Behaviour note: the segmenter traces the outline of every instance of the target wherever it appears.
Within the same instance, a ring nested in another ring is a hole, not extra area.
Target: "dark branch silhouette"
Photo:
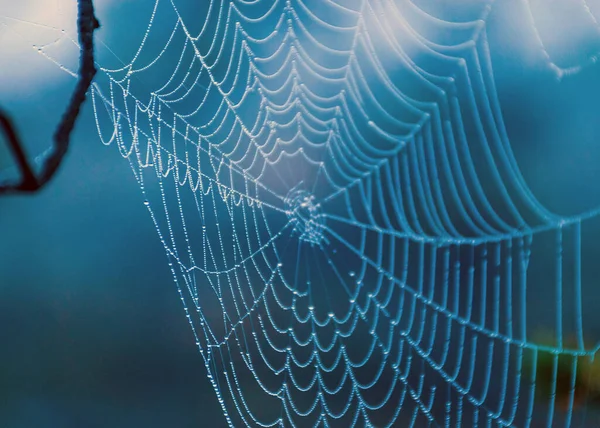
[[[94,60],[94,45],[93,32],[100,26],[94,14],[93,0],[78,0],[78,35],[80,47],[80,56],[78,73],[79,77],[76,87],[69,104],[53,136],[53,143],[49,150],[44,156],[40,170],[36,175],[29,162],[22,143],[10,118],[0,109],[0,130],[4,133],[21,173],[20,180],[14,183],[0,183],[0,194],[19,192],[35,192],[44,186],[54,175],[61,163],[69,147],[70,136],[89,88],[97,71]]]

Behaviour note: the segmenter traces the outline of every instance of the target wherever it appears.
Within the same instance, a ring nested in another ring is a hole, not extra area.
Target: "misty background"
[[[75,128],[70,150],[55,179],[37,195],[0,197],[0,427],[221,427],[226,423],[208,380],[166,262],[164,252],[128,164],[113,146],[105,147],[99,142],[89,98]],[[510,0],[496,5],[488,23],[496,81],[512,146],[526,180],[539,200],[558,214],[573,214],[600,205],[600,108],[600,68],[591,65],[575,76],[559,83],[545,65],[518,0]],[[9,0],[0,0],[0,106],[11,114],[31,155],[39,153],[48,145],[75,81],[32,48],[32,39],[49,37],[42,29],[10,19],[16,17],[32,23],[46,20],[73,32],[75,6],[64,1],[29,0],[18,4]],[[129,54],[138,46],[152,10],[152,1],[98,1],[98,16],[103,26],[98,33],[100,64],[107,48]],[[560,0],[544,17],[542,28],[556,28],[543,34],[557,57],[566,63],[579,62],[600,48],[600,37],[592,25],[583,25],[579,11],[559,9]],[[584,293],[589,310],[600,300],[599,272],[593,263],[600,255],[594,230],[587,230],[585,257],[591,261],[583,271]],[[542,326],[555,299],[548,291],[550,284],[530,278],[529,286],[539,303],[539,321]],[[71,46],[58,47],[57,53],[70,67],[77,64],[77,51]],[[590,331],[600,340],[600,315],[587,319]],[[0,146],[0,167],[10,170],[9,154]],[[178,1],[193,13],[193,0]]]

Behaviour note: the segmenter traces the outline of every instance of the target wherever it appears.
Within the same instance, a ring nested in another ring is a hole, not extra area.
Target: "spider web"
[[[103,144],[116,144],[131,166],[163,246],[203,363],[229,426],[500,426],[529,425],[535,420],[572,425],[582,393],[578,389],[580,368],[592,360],[598,344],[584,341],[581,240],[583,226],[597,217],[597,210],[570,217],[552,214],[535,199],[520,173],[509,142],[495,86],[486,27],[494,1],[461,3],[462,19],[445,18],[428,2],[377,0],[292,0],[214,1],[187,11],[170,0],[157,0],[138,51],[118,68],[103,67],[91,93],[95,119]],[[554,269],[554,321],[548,343],[529,337],[528,271],[544,248],[551,248],[554,255],[544,269]],[[597,61],[594,55],[576,65],[562,66],[554,62],[536,22],[539,2],[530,2],[525,10],[546,64],[562,79]],[[583,0],[577,5],[598,29],[593,9]],[[548,385],[538,376],[547,364]]]

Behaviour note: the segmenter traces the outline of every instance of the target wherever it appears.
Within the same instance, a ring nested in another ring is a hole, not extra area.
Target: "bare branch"
[[[15,183],[0,183],[0,194],[19,192],[35,192],[44,186],[54,175],[61,163],[69,147],[70,137],[81,108],[85,100],[87,92],[97,71],[94,60],[94,45],[93,32],[100,26],[94,14],[93,0],[78,0],[78,31],[80,48],[79,77],[76,87],[69,104],[53,136],[53,144],[43,160],[40,172],[36,175],[30,165],[22,143],[19,139],[13,123],[7,115],[0,110],[0,128],[6,136],[11,149],[21,172],[21,180]]]

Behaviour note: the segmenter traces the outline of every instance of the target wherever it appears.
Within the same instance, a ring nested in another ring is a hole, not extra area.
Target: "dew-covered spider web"
[[[519,170],[503,118],[491,60],[487,21],[497,4],[492,1],[470,1],[439,8],[436,1],[382,0],[213,0],[180,7],[176,0],[156,0],[138,50],[111,69],[103,63],[90,97],[102,143],[116,145],[132,167],[164,249],[209,380],[217,396],[227,424],[234,426],[530,426],[587,426],[585,406],[591,388],[582,368],[592,365],[598,342],[585,337],[582,239],[599,210],[564,217],[550,212],[534,197]],[[562,80],[597,62],[593,52],[574,64],[556,61],[541,28],[545,7],[541,0],[521,1],[541,59]],[[543,286],[554,309],[547,342],[530,334],[531,309],[540,303],[529,295],[535,264],[553,279]],[[598,32],[600,8],[582,0],[570,2],[586,25]]]

